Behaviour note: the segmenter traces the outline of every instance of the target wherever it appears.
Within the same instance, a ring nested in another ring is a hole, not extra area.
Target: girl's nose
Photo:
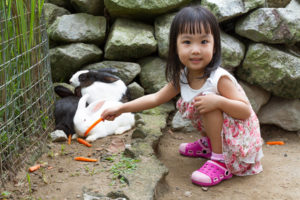
[[[201,52],[201,50],[199,46],[198,45],[194,45],[192,48],[192,54],[200,54]]]

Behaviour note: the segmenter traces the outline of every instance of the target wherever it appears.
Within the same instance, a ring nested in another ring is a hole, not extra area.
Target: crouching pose
[[[195,7],[187,7],[178,12],[173,21],[171,26],[169,42],[169,55],[167,60],[166,75],[168,84],[159,91],[155,93],[147,95],[135,100],[106,110],[102,114],[102,119],[111,120],[125,112],[135,112],[154,107],[167,102],[180,93],[181,97],[177,103],[177,108],[184,118],[190,119],[194,125],[201,133],[201,138],[194,142],[181,144],[178,151],[181,155],[193,157],[202,157],[209,160],[201,167],[192,173],[191,178],[193,183],[203,186],[212,186],[230,178],[234,175],[242,176],[256,174],[262,171],[262,167],[260,161],[263,156],[259,122],[243,90],[234,77],[224,69],[220,67],[221,59],[220,33],[218,23],[213,14],[204,8],[199,6]]]

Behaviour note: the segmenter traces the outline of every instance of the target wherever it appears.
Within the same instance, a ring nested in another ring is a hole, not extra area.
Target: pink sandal
[[[217,184],[224,180],[229,179],[233,176],[231,172],[227,169],[224,163],[216,162],[218,161],[208,160],[201,168],[196,171],[193,172],[191,176],[192,182],[198,185],[207,187],[208,186],[212,186]]]
[[[192,143],[184,143],[180,144],[179,151],[180,154],[185,156],[192,157],[201,157],[209,159],[210,158],[212,153],[210,141],[207,137],[202,137],[202,138]],[[207,146],[204,145],[205,141],[207,144]]]

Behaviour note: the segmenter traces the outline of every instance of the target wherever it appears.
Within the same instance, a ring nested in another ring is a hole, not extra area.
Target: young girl
[[[191,178],[193,183],[203,186],[210,186],[215,185],[224,180],[232,178],[232,174],[242,176],[247,175],[256,174],[262,171],[262,167],[260,161],[263,155],[262,150],[262,140],[260,134],[259,122],[243,90],[232,75],[219,66],[221,62],[220,32],[217,20],[211,12],[199,6],[195,7],[186,7],[179,11],[173,20],[170,31],[169,54],[167,61],[166,76],[168,84],[159,91],[155,93],[147,95],[117,107],[108,109],[103,112],[102,117],[107,120],[112,120],[124,112],[135,112],[151,108],[167,102],[181,92],[181,97],[177,103],[177,108],[184,118],[190,119],[196,128],[201,132],[202,138],[192,143],[184,143],[180,145],[179,150],[181,155],[193,157],[201,157],[209,159],[202,167],[192,173]]]

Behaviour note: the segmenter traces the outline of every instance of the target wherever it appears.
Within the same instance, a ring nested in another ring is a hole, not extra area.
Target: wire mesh
[[[54,124],[53,113],[54,98],[49,57],[49,53],[48,40],[46,32],[46,23],[43,15],[39,15],[38,10],[32,10],[32,3],[36,3],[36,1],[6,1],[0,2],[0,167],[1,181],[3,186],[5,180],[9,179],[16,174],[18,170],[26,164],[32,164],[32,161],[43,152],[43,148],[47,141],[49,131],[53,128]],[[21,2],[22,5],[16,5]]]

